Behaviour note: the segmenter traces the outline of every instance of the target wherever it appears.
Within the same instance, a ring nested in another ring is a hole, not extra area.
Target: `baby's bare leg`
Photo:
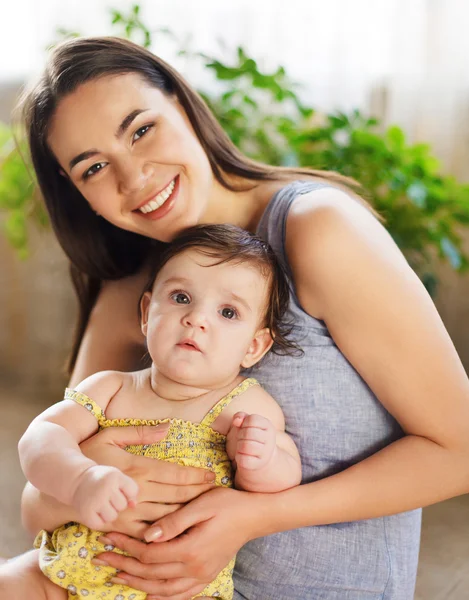
[[[53,583],[46,578],[40,570],[38,564],[38,551],[31,551],[0,565],[0,599],[11,600],[67,600],[68,592]]]

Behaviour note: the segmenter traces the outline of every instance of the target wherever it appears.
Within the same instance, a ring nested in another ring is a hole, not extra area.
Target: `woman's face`
[[[165,95],[134,73],[112,76],[106,76],[83,84],[59,103],[51,124],[48,142],[63,171],[98,214],[118,227],[164,241],[169,241],[182,230],[203,221],[211,201],[220,186],[213,176],[207,157],[196,136],[184,111],[176,100]]]

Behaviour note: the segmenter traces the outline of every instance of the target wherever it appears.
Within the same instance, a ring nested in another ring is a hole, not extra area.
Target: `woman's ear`
[[[142,296],[140,302],[140,310],[141,316],[140,323],[142,332],[145,337],[147,336],[148,322],[148,316],[149,308],[151,300],[151,291],[146,291]]]
[[[259,362],[264,355],[269,351],[272,346],[274,341],[269,328],[263,328],[256,333],[241,364],[241,367],[248,368]]]

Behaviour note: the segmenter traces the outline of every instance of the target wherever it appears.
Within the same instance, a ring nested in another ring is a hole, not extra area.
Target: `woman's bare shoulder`
[[[286,241],[286,250],[299,296],[307,297],[307,303],[313,316],[323,318],[323,308],[318,301],[318,292],[333,288],[338,279],[343,280],[345,264],[358,276],[360,274],[371,282],[376,274],[376,265],[371,265],[364,257],[373,256],[382,264],[392,264],[394,269],[406,274],[410,269],[401,252],[381,222],[366,205],[352,195],[333,187],[327,187],[302,195],[293,204],[287,220]]]

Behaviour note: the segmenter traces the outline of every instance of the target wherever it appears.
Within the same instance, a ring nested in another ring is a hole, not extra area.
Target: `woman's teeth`
[[[175,185],[175,179],[173,179],[167,187],[163,190],[153,199],[147,203],[143,206],[139,208],[140,212],[146,214],[151,212],[161,207],[171,195],[174,189]]]

